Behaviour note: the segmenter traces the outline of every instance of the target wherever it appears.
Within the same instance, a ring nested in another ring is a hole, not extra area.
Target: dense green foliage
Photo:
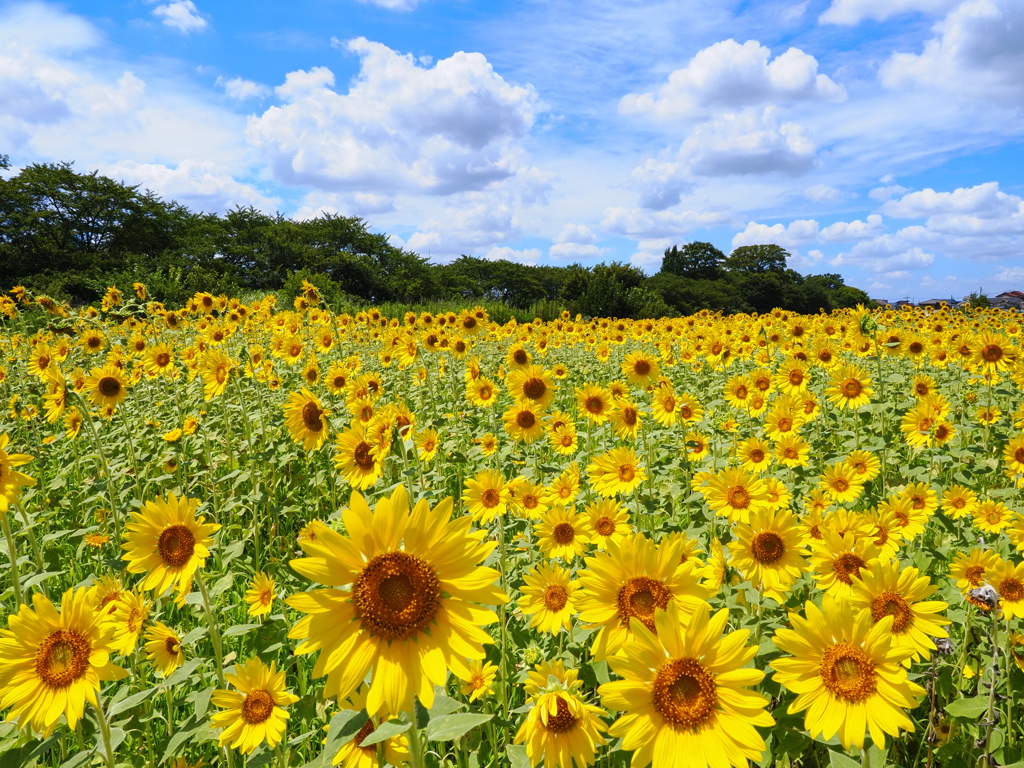
[[[391,245],[385,235],[371,233],[362,219],[328,214],[302,222],[240,206],[222,215],[200,213],[96,173],[80,174],[66,164],[32,164],[10,179],[0,179],[0,287],[21,285],[59,300],[95,303],[110,284],[126,288],[136,281],[145,282],[153,298],[178,305],[196,292],[293,291],[305,279],[315,283],[335,308],[389,302],[402,304],[498,302],[513,311],[549,319],[564,309],[587,316],[654,317],[691,313],[704,308],[725,312],[766,311],[776,307],[810,313],[868,302],[865,293],[845,285],[839,275],[804,276],[786,267],[787,252],[776,244],[738,247],[728,257],[709,243],[694,242],[667,250],[661,271],[650,278],[636,267],[615,263],[592,266],[535,266],[463,256],[448,264],[432,264],[420,255]]]

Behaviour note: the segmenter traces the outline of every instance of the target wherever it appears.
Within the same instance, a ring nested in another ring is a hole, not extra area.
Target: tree
[[[780,246],[773,244],[760,244],[735,248],[725,261],[725,266],[729,271],[739,273],[755,273],[778,272],[786,270],[786,261],[790,254]]]
[[[681,250],[674,244],[671,249],[665,249],[661,272],[694,279],[703,279],[714,280],[719,279],[723,276],[722,264],[725,259],[725,254],[710,243],[699,241],[685,244]]]

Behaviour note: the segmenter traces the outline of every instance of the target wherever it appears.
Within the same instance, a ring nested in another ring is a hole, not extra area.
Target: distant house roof
[[[1024,301],[1024,292],[1014,290],[1001,293],[994,297],[995,300],[1017,300]]]

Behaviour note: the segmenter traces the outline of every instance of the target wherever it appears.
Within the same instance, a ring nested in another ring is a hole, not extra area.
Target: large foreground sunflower
[[[815,739],[821,734],[826,740],[837,734],[844,747],[863,747],[865,735],[869,733],[874,745],[884,749],[886,734],[896,737],[900,730],[914,731],[914,725],[904,710],[914,708],[925,690],[909,680],[901,662],[911,654],[911,649],[894,646],[892,632],[893,618],[889,615],[874,623],[870,610],[852,611],[847,603],[825,594],[821,610],[811,602],[806,603],[804,617],[792,611],[789,615],[791,628],[779,628],[773,640],[782,651],[791,655],[771,662],[775,680],[798,695],[789,708],[790,713],[805,711],[805,727]]]
[[[410,510],[406,492],[400,485],[389,498],[382,498],[372,512],[362,495],[355,492],[343,516],[347,536],[318,523],[315,541],[299,541],[308,557],[290,561],[293,568],[301,574],[328,587],[294,595],[286,603],[306,615],[289,632],[291,638],[304,640],[295,651],[300,654],[321,651],[313,671],[316,677],[327,675],[324,696],[345,698],[373,671],[366,707],[371,716],[412,710],[414,694],[427,709],[433,705],[435,685],[444,685],[448,668],[467,676],[466,658],[484,659],[483,644],[493,642],[484,628],[498,619],[489,606],[502,604],[509,598],[495,585],[500,573],[481,565],[497,544],[483,541],[484,531],[473,531],[470,515],[451,521],[452,499],[445,499],[432,508],[422,499]]]
[[[180,593],[190,586],[195,573],[210,555],[209,547],[212,543],[212,534],[222,526],[204,522],[205,517],[195,515],[199,501],[185,497],[177,498],[173,492],[165,498],[146,502],[142,510],[134,513],[125,533],[126,542],[121,547],[127,551],[121,558],[128,562],[127,570],[131,573],[146,573],[139,587],[144,590],[153,589],[158,596],[173,585]]]
[[[625,644],[621,653],[608,659],[611,667],[623,680],[603,684],[598,690],[607,708],[625,712],[613,725],[609,735],[623,738],[622,749],[634,752],[631,765],[637,768],[653,763],[654,768],[698,768],[704,766],[748,766],[748,760],[760,761],[766,742],[753,726],[773,726],[775,721],[765,710],[769,699],[745,688],[759,683],[765,675],[761,670],[744,668],[758,650],[746,644],[748,629],[722,634],[728,621],[728,609],[723,609],[711,616],[708,604],[699,605],[684,627],[676,603],[670,603],[667,610],[655,613],[656,635],[635,618],[632,624],[633,638]]]
[[[65,591],[59,611],[42,593],[34,593],[32,606],[22,605],[16,614],[10,615],[8,629],[0,629],[0,708],[11,710],[7,718],[22,728],[31,727],[47,736],[54,728],[60,716],[64,714],[70,728],[74,729],[83,716],[85,700],[96,703],[101,681],[125,678],[128,673],[109,661],[115,626],[104,612],[97,611],[87,588]]]

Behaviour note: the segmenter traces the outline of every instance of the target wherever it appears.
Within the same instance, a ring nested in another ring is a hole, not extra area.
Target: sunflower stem
[[[104,712],[99,694],[97,692],[95,703],[95,707],[98,723],[99,723],[107,768],[115,768],[115,764],[113,754],[111,747],[111,736],[110,727]]]
[[[510,679],[507,660],[508,652],[507,603],[503,602],[500,607],[500,639],[501,643],[500,654],[501,677],[504,684],[500,687],[501,695],[501,711],[503,720],[508,718],[508,688],[513,684]],[[498,519],[499,544],[500,548],[500,569],[502,590],[507,596],[508,592],[508,584],[506,570],[506,546],[503,516],[499,514]],[[495,748],[497,754],[498,744]],[[415,729],[415,718],[413,722]]]
[[[17,555],[16,548],[9,520],[6,513],[0,513],[0,519],[8,547],[9,559],[11,567],[11,576],[17,605],[20,606],[23,602],[19,573],[17,563]]]
[[[984,725],[984,741],[982,755],[978,764],[987,768],[994,765],[992,752],[990,747],[992,731],[995,724],[995,714],[996,690],[999,678],[999,638],[998,634],[999,622],[997,610],[991,610],[991,620],[992,664],[991,671],[989,698]]]
[[[425,756],[421,742],[419,729],[417,725],[415,709],[409,713],[412,724],[409,730],[409,743],[410,765],[414,768],[424,768],[425,764]]]
[[[210,628],[210,633],[217,664],[216,671],[221,688],[226,689],[227,687],[223,669],[223,651],[218,619],[214,614],[206,585],[201,573],[197,570],[195,574],[195,580],[199,588]]]
[[[76,393],[83,405],[82,420],[87,423],[103,467],[111,509],[111,515],[114,525],[115,540],[120,544],[122,536],[120,524],[119,497],[113,486],[112,476],[107,458],[103,448],[103,444],[96,429],[88,403],[81,394]]]

